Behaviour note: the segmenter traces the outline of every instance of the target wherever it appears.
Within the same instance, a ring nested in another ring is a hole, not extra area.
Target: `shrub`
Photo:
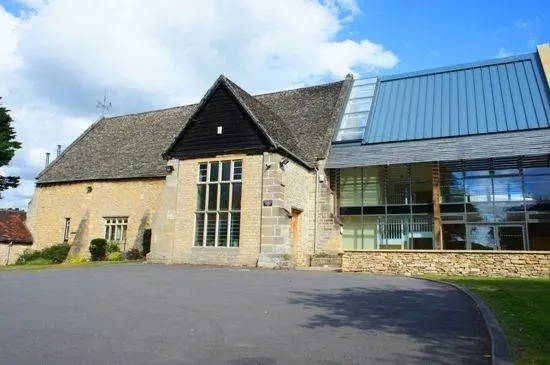
[[[129,260],[139,260],[143,258],[143,255],[140,250],[136,248],[132,248],[126,252],[126,259]]]
[[[37,258],[35,258],[26,262],[27,265],[48,265],[53,263],[52,261],[45,258],[39,257]]]
[[[16,262],[16,265],[21,265],[28,264],[38,259],[43,259],[50,263],[58,264],[64,262],[67,257],[69,250],[70,246],[67,244],[58,244],[36,251],[32,251],[28,249],[21,254],[19,256]],[[42,262],[38,264],[46,264]]]
[[[121,252],[111,252],[107,254],[107,260],[110,261],[121,261],[123,260],[123,256]]]
[[[107,242],[105,239],[101,238],[96,238],[91,241],[89,250],[91,255],[91,260],[94,261],[100,261],[105,259]]]
[[[52,261],[50,262],[57,264],[64,262],[66,260],[70,247],[68,244],[57,244],[59,245],[54,245],[37,252],[41,253],[39,257]]]
[[[69,255],[67,259],[67,262],[70,264],[75,264],[84,263],[88,261],[88,258],[84,256],[70,255]]]
[[[106,251],[107,253],[120,252],[119,244],[116,242],[109,242],[108,244],[107,242]]]

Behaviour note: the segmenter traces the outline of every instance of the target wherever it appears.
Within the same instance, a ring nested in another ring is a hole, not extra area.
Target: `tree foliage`
[[[0,167],[7,166],[12,159],[17,149],[21,149],[21,143],[15,140],[16,136],[14,129],[12,125],[13,120],[9,114],[9,111],[0,104]],[[19,177],[13,176],[4,176],[0,174],[0,193],[5,190],[19,186]]]

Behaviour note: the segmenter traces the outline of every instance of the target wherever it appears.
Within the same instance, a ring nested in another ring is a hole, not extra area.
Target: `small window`
[[[63,243],[67,243],[69,242],[70,230],[70,223],[71,219],[69,218],[65,218],[64,234],[63,239]]]
[[[106,217],[105,220],[105,236],[104,236],[107,241],[116,242],[126,242],[126,238],[128,222],[128,217]]]

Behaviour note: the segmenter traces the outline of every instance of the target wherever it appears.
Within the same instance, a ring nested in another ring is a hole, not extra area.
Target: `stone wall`
[[[262,169],[262,155],[231,154],[209,158],[202,158],[187,160],[172,160],[168,163],[174,167],[174,171],[166,178],[166,185],[160,195],[158,208],[153,220],[151,251],[147,259],[152,262],[202,264],[245,266],[256,266],[260,252],[261,203]],[[242,159],[243,165],[241,207],[241,220],[240,243],[238,248],[226,247],[194,247],[195,214],[197,198],[198,165],[202,162],[228,160]]]
[[[11,247],[7,244],[2,243],[0,246],[0,266],[5,265],[14,264],[17,259],[22,252],[27,249],[31,248],[31,245],[13,244]]]
[[[459,275],[470,276],[489,276],[538,277],[550,277],[550,252],[530,251],[521,252],[505,251],[411,251],[381,251],[353,251],[345,252],[343,256],[342,271],[347,272],[363,272],[385,274],[420,275],[429,274]]]
[[[71,218],[71,224],[69,242],[71,246],[71,253],[88,255],[88,248],[90,240],[97,237],[104,237],[105,227],[104,217],[113,216],[123,216],[128,218],[126,250],[133,247],[141,248],[143,232],[147,227],[154,212],[159,195],[165,184],[164,179],[144,179],[140,180],[124,180],[102,181],[56,184],[36,187],[27,217],[27,224],[33,236],[34,242],[31,248],[37,250],[55,244],[62,243],[66,218]]]
[[[550,88],[550,43],[548,43],[537,46],[537,50],[546,76],[546,80]]]

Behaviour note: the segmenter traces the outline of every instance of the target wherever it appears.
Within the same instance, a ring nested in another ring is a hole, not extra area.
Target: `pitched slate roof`
[[[363,142],[368,144],[438,138],[537,129],[550,127],[549,91],[536,54],[523,55],[412,73],[381,77],[372,115],[365,133]]]
[[[197,108],[198,104],[192,104],[168,109],[101,119],[95,123],[78,138],[37,177],[37,184],[42,184],[77,181],[165,177],[164,167],[166,163],[162,155],[178,135]],[[326,158],[336,123],[346,96],[351,79],[322,85],[253,96],[250,95],[228,79],[222,76],[226,83],[241,102],[246,105],[270,138],[287,153],[309,166],[313,166],[317,159]]]
[[[0,209],[0,243],[32,244],[33,240],[32,236],[25,223],[26,219],[26,214],[24,211],[8,209]]]

